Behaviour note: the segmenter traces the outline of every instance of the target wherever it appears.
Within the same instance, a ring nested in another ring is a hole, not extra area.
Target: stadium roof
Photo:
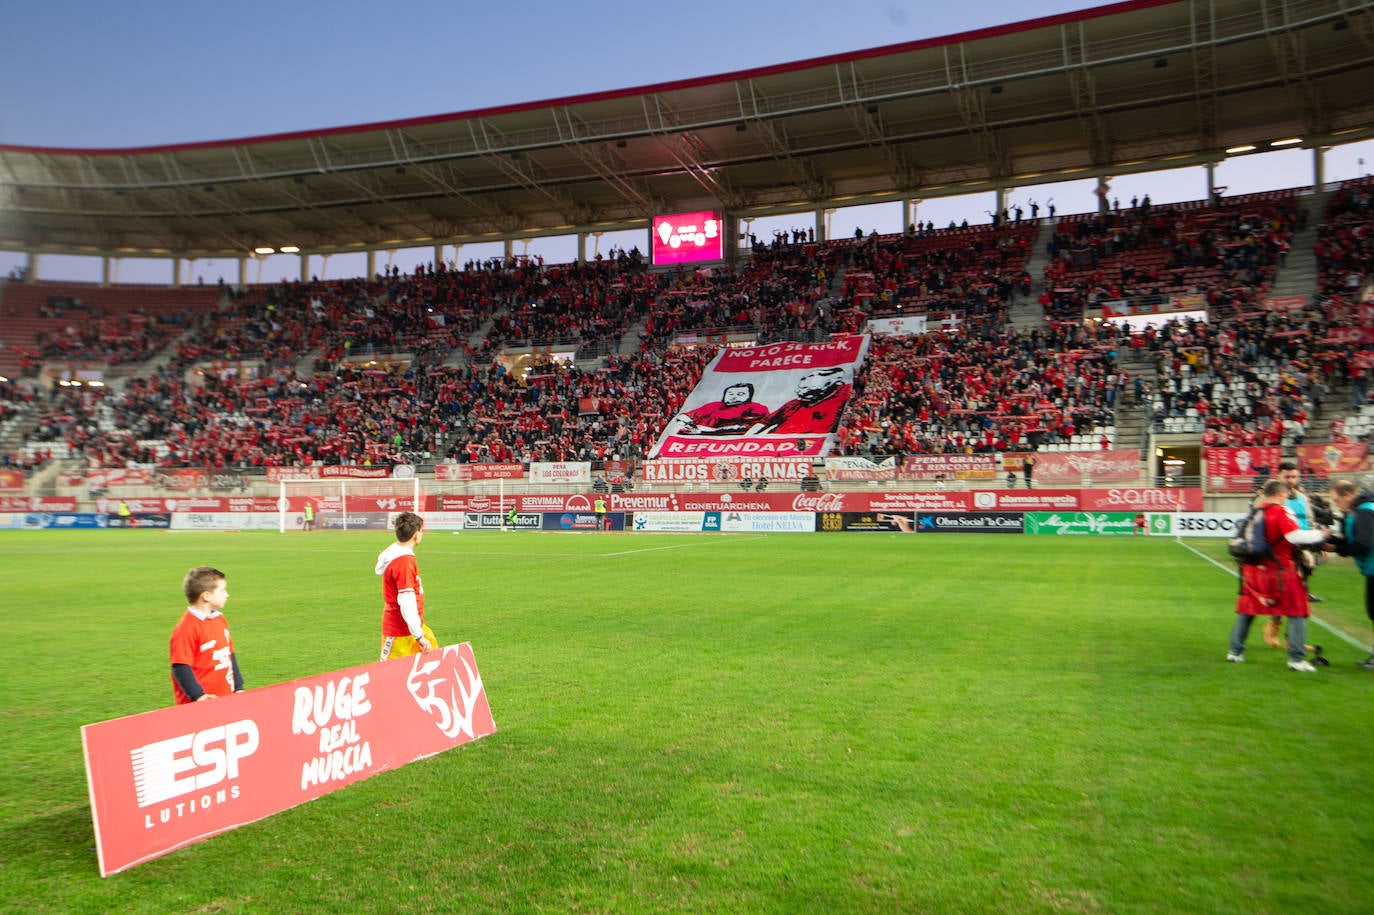
[[[413,119],[233,140],[126,149],[66,149],[0,146],[0,249],[117,255],[243,256],[260,244],[323,253],[644,227],[654,213],[723,209],[740,217],[951,194],[1217,161],[1233,146],[1297,139],[1313,148],[1374,137],[1374,12],[1367,0],[1129,0],[1084,11],[795,63],[663,84]]]

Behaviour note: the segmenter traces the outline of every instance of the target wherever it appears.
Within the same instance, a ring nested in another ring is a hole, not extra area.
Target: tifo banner
[[[25,475],[23,471],[10,469],[0,470],[0,492],[22,492],[24,487],[25,479]]]
[[[927,317],[923,315],[906,315],[908,316],[872,319],[867,324],[867,332],[877,335],[924,335],[927,331]]]
[[[1325,338],[1327,342],[1342,344],[1353,344],[1357,345],[1370,343],[1374,343],[1374,327],[1337,327],[1330,330]],[[1355,357],[1356,364],[1360,364],[1366,361],[1359,358],[1367,354],[1357,353]]]
[[[591,464],[587,462],[532,462],[529,466],[529,482],[537,484],[591,484]]]
[[[1307,308],[1307,295],[1296,294],[1298,295],[1268,296],[1263,299],[1263,306],[1266,310],[1283,312],[1300,311]]]
[[[1253,487],[1257,476],[1267,476],[1277,472],[1281,457],[1281,448],[1277,446],[1252,446],[1254,447],[1203,448],[1203,456],[1210,482],[1210,489],[1224,491],[1250,491]]]
[[[339,479],[390,479],[393,475],[391,467],[370,467],[350,465],[316,465],[305,467],[266,467],[266,478],[268,482],[277,483],[283,481]]]
[[[435,465],[434,478],[436,482],[465,482],[475,480],[508,479],[522,479],[524,472],[523,464],[499,463],[443,463]]]
[[[156,468],[151,475],[152,485],[165,489],[181,492],[208,488],[210,480],[209,472],[205,469],[189,468]]]
[[[649,457],[747,457],[758,458],[816,456],[829,452],[842,411],[849,399],[855,376],[862,364],[870,343],[869,335],[853,335],[819,344],[786,343],[722,349],[705,369],[700,380],[654,446]]]
[[[811,458],[724,458],[708,459],[686,458],[662,458],[643,463],[644,481],[649,484],[695,482],[726,486],[733,486],[746,479],[755,482],[766,478],[770,483],[782,481],[794,483],[807,476],[812,468]]]
[[[152,485],[153,479],[150,469],[152,465],[140,466],[136,465],[130,467],[105,469],[93,468],[82,471],[62,471],[58,478],[61,485],[74,486],[85,485],[91,489],[106,490],[113,486],[126,485]]]
[[[82,727],[82,737],[100,870],[104,877],[370,777],[493,733],[496,729],[469,642],[418,655],[346,669],[197,703],[171,707]]]
[[[77,507],[77,499],[73,497],[37,496],[30,497],[17,496],[0,496],[0,512],[75,512]]]
[[[1114,450],[1110,451],[1053,452],[1035,453],[1036,461],[1033,471],[1033,479],[1040,483],[1066,483],[1079,484],[1086,480],[1106,482],[1136,480],[1141,474],[1141,463],[1139,450]],[[1007,454],[1004,458],[1007,470],[1021,471],[1024,454]]]
[[[278,497],[256,496],[237,497],[202,497],[97,499],[95,504],[98,511],[112,514],[117,512],[121,502],[127,504],[132,512],[192,512],[197,511],[220,512],[276,512],[279,508]],[[288,498],[288,506],[300,510],[307,500],[314,501],[305,496],[293,496]]]
[[[894,481],[897,477],[897,462],[895,457],[889,457],[880,463],[876,463],[866,458],[855,456],[842,456],[825,458],[825,479],[832,481]]]
[[[1124,317],[1134,315],[1163,314],[1206,309],[1206,299],[1199,295],[1180,295],[1170,297],[1164,302],[1141,302],[1133,303],[1128,300],[1111,300],[1101,304],[1101,317],[1106,318]]]
[[[1300,469],[1305,473],[1312,473],[1324,476],[1336,476],[1342,474],[1363,472],[1368,469],[1368,443],[1334,443],[1318,445],[1297,445],[1295,449]]]
[[[996,478],[996,456],[991,454],[913,454],[904,456],[899,478],[905,480],[991,480]]]

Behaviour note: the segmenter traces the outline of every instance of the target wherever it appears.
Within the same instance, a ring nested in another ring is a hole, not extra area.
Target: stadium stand
[[[142,362],[155,355],[200,316],[214,311],[222,297],[218,287],[190,286],[175,288],[134,284],[103,287],[96,284],[39,281],[34,283],[6,282],[3,293],[4,339],[0,351],[0,375],[32,375],[42,360],[97,362],[116,365]]]
[[[36,321],[15,327],[33,335],[32,359],[145,360],[178,340],[159,364],[148,363],[121,388],[57,388],[22,398],[9,388],[2,418],[29,412],[31,432],[5,460],[21,467],[72,454],[97,467],[139,462],[252,469],[281,464],[635,459],[644,455],[691,390],[722,337],[732,332],[756,341],[817,340],[858,330],[872,317],[925,314],[944,322],[940,333],[876,338],[839,433],[841,453],[874,457],[902,453],[1113,449],[1118,443],[1118,410],[1127,397],[1144,406],[1156,433],[1194,435],[1203,445],[1305,442],[1324,400],[1350,385],[1352,415],[1339,421],[1340,438],[1360,438],[1369,429],[1360,341],[1334,342],[1333,331],[1358,325],[1359,317],[1339,293],[1298,312],[1267,310],[1262,301],[1304,212],[1292,191],[1157,207],[1144,200],[1122,212],[1062,218],[1052,228],[1041,325],[1016,331],[1007,320],[1009,306],[1034,294],[1026,268],[1040,221],[821,241],[781,234],[732,267],[651,272],[636,252],[575,266],[499,261],[343,280],[219,289],[90,289],[73,284],[9,284],[3,306]],[[1352,183],[1333,194],[1319,231],[1318,254],[1326,276],[1367,278],[1368,184]],[[1181,294],[1201,297],[1214,322],[1161,320],[1141,333],[1083,321],[1084,311],[1106,298],[1153,302]],[[494,357],[515,348],[536,354],[554,344],[578,349],[576,365],[534,357],[523,380],[511,376]],[[1128,380],[1121,356],[1141,354],[1152,371]],[[74,335],[57,328],[75,313],[101,321]]]

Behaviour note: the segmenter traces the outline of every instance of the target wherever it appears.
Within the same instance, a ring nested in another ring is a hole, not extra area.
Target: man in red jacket
[[[1288,486],[1276,477],[1264,483],[1256,508],[1262,508],[1265,533],[1273,558],[1242,566],[1242,586],[1236,602],[1236,621],[1231,631],[1227,662],[1243,663],[1246,640],[1255,617],[1287,616],[1288,656],[1287,666],[1291,670],[1308,673],[1317,669],[1306,660],[1305,630],[1307,618],[1310,614],[1307,592],[1297,565],[1295,546],[1319,544],[1327,538],[1327,532],[1319,530],[1303,530],[1285,503],[1288,495]]]

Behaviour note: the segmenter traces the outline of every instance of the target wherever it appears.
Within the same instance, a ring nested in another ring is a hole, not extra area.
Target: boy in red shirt
[[[423,518],[412,512],[401,512],[393,519],[396,541],[379,554],[374,572],[381,576],[384,603],[380,660],[385,660],[430,651],[437,645],[436,636],[424,622],[424,594],[414,550],[423,538]]]
[[[214,698],[243,690],[243,679],[238,666],[226,619],[221,612],[228,598],[226,575],[217,569],[202,566],[190,569],[184,578],[183,589],[188,605],[170,637],[169,648],[175,703],[182,704]]]

